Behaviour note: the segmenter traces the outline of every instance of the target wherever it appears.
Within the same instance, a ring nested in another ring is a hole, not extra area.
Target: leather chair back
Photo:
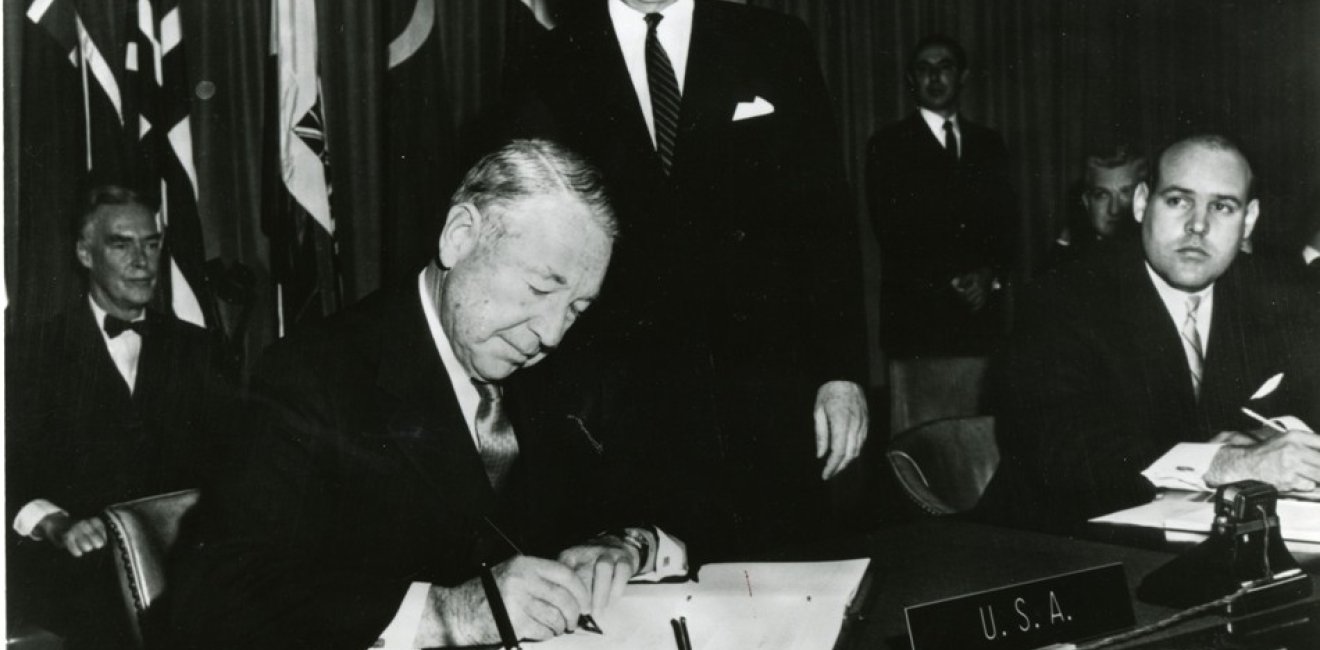
[[[994,433],[994,419],[988,415],[937,420],[920,425],[895,437],[886,452],[886,459],[903,491],[920,509],[929,514],[942,515],[964,512],[976,505],[997,469],[1000,457]]]
[[[109,506],[102,515],[110,532],[114,546],[114,560],[124,601],[139,648],[143,647],[142,634],[143,617],[165,588],[165,568],[168,555],[177,537],[182,518],[197,502],[200,490],[190,489],[135,500]]]
[[[890,395],[890,436],[895,435],[922,423],[944,418],[987,414],[984,405],[984,381],[988,360],[984,357],[937,357],[933,358],[891,360],[888,365],[888,376]]]

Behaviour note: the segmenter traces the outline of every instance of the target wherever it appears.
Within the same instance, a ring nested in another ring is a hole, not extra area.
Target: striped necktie
[[[681,96],[676,77],[668,56],[658,39],[656,29],[663,16],[658,13],[649,13],[644,17],[648,27],[645,44],[647,78],[651,100],[657,152],[665,173],[670,174],[674,155]]]
[[[1187,313],[1180,331],[1189,367],[1194,393],[1199,398],[1203,374],[1204,358],[1204,347],[1197,326],[1197,314],[1202,298],[1198,295],[1192,295],[1187,298],[1186,307]]]
[[[475,381],[473,383],[479,393],[479,401],[474,422],[474,428],[477,436],[481,458],[492,488],[498,493],[503,486],[509,470],[516,460],[518,453],[518,443],[511,424],[507,417],[502,404],[502,394],[499,385]]]

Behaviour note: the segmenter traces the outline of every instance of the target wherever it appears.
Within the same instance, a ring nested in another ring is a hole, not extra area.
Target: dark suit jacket
[[[1220,431],[1254,429],[1257,425],[1238,410],[1268,377],[1283,371],[1286,379],[1274,395],[1251,404],[1257,411],[1272,415],[1293,414],[1314,425],[1320,418],[1320,387],[1314,370],[1320,334],[1315,322],[1320,304],[1280,294],[1289,288],[1248,256],[1240,256],[1214,286],[1213,311],[1200,398],[1195,398],[1179,333],[1147,273],[1139,243],[1104,248],[1060,272],[1047,276],[1028,293],[1019,323],[996,375],[1001,406],[996,426],[1003,462],[978,509],[986,519],[1053,528],[1074,527],[1090,517],[1148,501],[1155,492],[1139,472],[1178,442],[1204,442]]]
[[[987,266],[1005,280],[1011,268],[1015,202],[1008,175],[1008,152],[999,134],[960,115],[962,155],[955,165],[917,111],[907,118],[877,131],[868,144],[866,176],[869,208],[882,253],[881,324],[882,344],[887,354],[904,357],[919,354],[986,354],[999,326],[994,308],[971,314],[950,286],[952,277]]]
[[[218,449],[231,436],[222,417],[230,408],[233,391],[218,346],[213,346],[204,330],[149,310],[139,361],[136,388],[132,394],[109,354],[85,297],[42,326],[11,333],[8,342],[6,403],[7,523],[32,499],[45,498],[79,519],[97,515],[107,504],[199,485]],[[59,615],[46,612],[47,606],[68,600],[71,591],[95,577],[88,575],[91,559],[76,560],[44,543],[10,535],[10,602],[30,600],[31,611],[15,613],[41,619]],[[101,569],[99,586],[113,588],[107,561]],[[58,628],[64,621],[41,621]],[[123,616],[117,606],[111,614]]]
[[[255,442],[235,474],[207,491],[188,525],[174,564],[166,634],[171,648],[365,648],[386,628],[412,580],[451,586],[475,577],[479,560],[497,562],[514,554],[483,519],[488,518],[529,554],[547,557],[608,527],[632,523],[644,506],[630,497],[632,483],[603,474],[604,460],[616,455],[618,437],[609,437],[596,398],[567,398],[550,362],[517,373],[505,382],[505,401],[520,444],[520,455],[501,497],[493,492],[427,325],[414,285],[401,291],[376,294],[318,327],[275,345],[264,357],[253,378],[252,420]]]
[[[512,129],[515,134],[554,137],[594,159],[608,177],[623,228],[603,297],[579,325],[577,341],[608,341],[623,348],[651,395],[671,404],[655,410],[667,416],[692,414],[692,419],[667,428],[677,433],[719,427],[719,440],[702,448],[729,461],[724,471],[744,472],[778,486],[816,484],[811,413],[817,386],[830,378],[864,381],[866,357],[860,289],[859,250],[829,100],[806,30],[800,22],[772,12],[711,0],[696,0],[672,176],[665,176],[655,153],[604,2],[597,0],[572,21],[556,29],[533,58],[527,91]],[[736,105],[760,98],[773,105],[774,113],[734,122]]]

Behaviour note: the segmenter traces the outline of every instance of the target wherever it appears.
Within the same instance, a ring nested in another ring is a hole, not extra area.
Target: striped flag
[[[270,116],[266,119],[271,131],[266,138],[266,186],[263,192],[263,229],[271,244],[272,275],[277,285],[276,310],[280,337],[301,325],[339,310],[341,295],[334,238],[335,224],[330,207],[331,188],[328,179],[329,147],[327,141],[318,68],[316,0],[276,0],[272,3],[270,79],[273,85],[269,93]]]
[[[205,253],[197,205],[198,184],[194,162],[190,114],[192,90],[188,80],[178,0],[136,0],[134,19],[125,53],[126,70],[137,99],[136,124],[125,125],[137,132],[140,163],[160,193],[161,203],[160,219],[165,227],[169,271],[167,279],[171,308],[177,317],[204,327],[208,321],[219,322],[213,298],[208,297],[205,308],[196,288],[206,286]]]

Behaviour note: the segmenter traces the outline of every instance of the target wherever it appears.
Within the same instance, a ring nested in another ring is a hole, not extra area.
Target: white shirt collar
[[[944,141],[944,123],[952,120],[954,128],[953,129],[958,141],[959,152],[961,155],[962,142],[963,140],[961,130],[960,120],[957,113],[947,118],[944,117],[935,112],[921,106],[919,109],[921,116],[938,143],[943,145]]]
[[[609,0],[608,5],[609,13],[620,49],[654,145],[654,122],[646,73],[645,48],[647,25],[644,19],[645,14],[630,7],[621,0]],[[665,51],[673,68],[680,92],[684,90],[695,3],[695,0],[679,0],[659,12],[664,18],[657,27],[657,37]]]
[[[1305,263],[1309,265],[1315,260],[1320,258],[1320,249],[1309,245],[1302,250],[1302,256]]]
[[[105,331],[104,324],[107,313],[92,297],[90,292],[87,297],[97,329],[118,371],[125,381],[131,393],[135,390],[136,377],[142,344],[142,337],[137,331],[127,330],[112,339]],[[145,321],[146,313],[144,309],[141,314],[130,322]]]
[[[1213,283],[1200,291],[1192,293],[1175,288],[1157,274],[1147,261],[1145,266],[1154,286],[1177,330],[1181,329],[1187,316],[1187,300],[1192,295],[1202,296],[1197,310],[1196,319],[1198,333],[1201,339],[1203,352],[1208,353],[1208,347],[1214,298]]]
[[[437,308],[440,269],[430,264],[418,275],[418,287],[419,295],[429,330],[442,361],[459,405],[464,421],[475,444],[480,447],[475,431],[475,419],[480,397],[469,374],[456,357],[451,344],[438,316]],[[428,285],[427,273],[435,273],[436,289]]]

